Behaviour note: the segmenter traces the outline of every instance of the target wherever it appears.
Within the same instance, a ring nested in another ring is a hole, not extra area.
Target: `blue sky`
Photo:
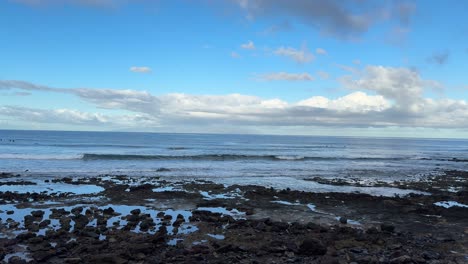
[[[6,129],[119,130],[128,131],[246,133],[468,137],[468,107],[466,102],[468,93],[468,19],[466,13],[468,3],[461,1],[370,1],[265,0],[207,1],[89,0],[9,0],[0,2],[0,31],[3,37],[0,46],[0,126]]]

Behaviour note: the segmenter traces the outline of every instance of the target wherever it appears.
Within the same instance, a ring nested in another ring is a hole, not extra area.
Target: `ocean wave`
[[[3,159],[8,159],[29,160],[67,160],[82,159],[82,155],[77,155],[47,154],[0,154],[0,160]]]
[[[127,154],[95,154],[87,153],[82,156],[82,160],[209,160],[213,161],[258,160],[285,161],[294,161],[317,160],[360,160],[393,161],[403,160],[407,158],[401,157],[402,158],[396,157],[345,157],[309,156],[287,155],[254,155],[232,154],[211,154],[189,155],[149,155]]]

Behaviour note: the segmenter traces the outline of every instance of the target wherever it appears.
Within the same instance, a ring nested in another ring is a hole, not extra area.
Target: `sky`
[[[360,0],[184,0],[0,0],[0,129],[78,130],[201,133],[236,133],[355,136],[468,138],[468,1]]]

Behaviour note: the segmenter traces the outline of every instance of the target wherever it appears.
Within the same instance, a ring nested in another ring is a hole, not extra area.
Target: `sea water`
[[[284,181],[288,179],[311,179],[315,177],[353,179],[364,181],[379,181],[412,180],[427,175],[437,174],[447,170],[464,170],[468,168],[468,140],[458,139],[371,138],[348,137],[288,136],[254,135],[140,133],[114,132],[84,132],[0,130],[0,172],[9,172],[21,174],[24,178],[33,177],[95,176],[105,174],[136,176],[155,176],[175,179],[192,178],[215,179],[228,179],[230,183],[246,179],[253,183],[263,178]]]

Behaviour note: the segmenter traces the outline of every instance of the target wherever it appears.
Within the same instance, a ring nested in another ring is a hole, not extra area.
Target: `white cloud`
[[[252,41],[248,41],[248,43],[243,44],[242,43],[240,47],[243,49],[254,50],[256,48],[253,42]]]
[[[321,108],[334,110],[356,112],[382,111],[389,108],[391,104],[381,96],[370,96],[362,92],[355,92],[333,100],[321,96],[317,96],[304,100],[298,102],[297,105],[301,106],[305,106],[317,108]]]
[[[314,77],[310,75],[311,74],[305,72],[303,73],[293,73],[281,72],[277,72],[275,73],[270,73],[259,75],[257,76],[259,80],[270,81],[277,81],[281,80],[290,81],[313,81]]]
[[[309,51],[305,45],[299,50],[291,47],[280,47],[273,52],[275,55],[280,56],[284,56],[289,58],[297,62],[298,63],[306,63],[311,62],[315,58],[313,54]]]
[[[142,129],[149,130],[164,126],[173,128],[189,126],[196,127],[201,131],[205,127],[211,128],[222,125],[226,133],[228,127],[234,128],[263,127],[261,126],[278,127],[298,126],[305,127],[330,126],[349,127],[415,127],[468,129],[468,103],[464,100],[442,99],[432,99],[423,97],[425,90],[438,85],[437,82],[423,79],[418,73],[405,68],[397,68],[378,66],[369,66],[357,73],[340,79],[345,88],[352,89],[351,93],[333,98],[314,96],[293,102],[288,102],[279,98],[264,98],[239,94],[217,95],[195,95],[175,93],[176,94],[154,95],[146,91],[84,88],[56,88],[19,81],[0,81],[0,89],[13,92],[19,91],[72,94],[92,104],[96,107],[110,110],[129,111],[130,115],[106,115],[99,113],[85,113],[70,109],[33,109],[22,106],[4,106],[0,108],[0,114],[3,120],[46,123],[51,122],[67,124],[79,124],[112,127],[127,127],[134,130]]]
[[[317,54],[322,55],[327,55],[328,53],[325,49],[319,48],[317,48],[316,51]]]
[[[130,71],[138,73],[150,73],[152,71],[151,68],[144,66],[132,66],[131,68],[130,66]]]
[[[357,74],[357,76],[348,76],[341,79],[341,82],[348,88],[356,90],[367,90],[375,92],[385,97],[386,98],[394,100],[399,107],[409,109],[416,107],[422,100],[424,88],[436,88],[440,87],[440,84],[434,81],[421,79],[420,75],[415,71],[405,68],[398,68],[379,66],[367,66],[363,72]]]

